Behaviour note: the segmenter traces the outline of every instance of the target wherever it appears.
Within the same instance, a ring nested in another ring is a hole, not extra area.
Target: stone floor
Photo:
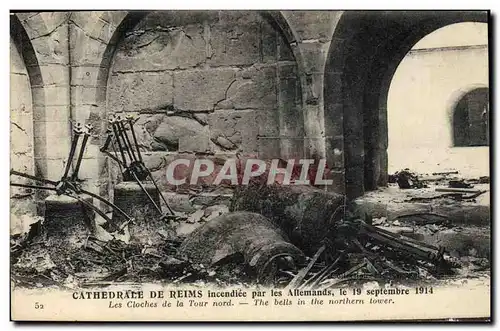
[[[421,240],[433,245],[446,247],[449,254],[456,257],[471,256],[485,258],[489,258],[491,251],[490,204],[490,184],[475,184],[473,189],[487,191],[474,199],[456,199],[449,196],[442,196],[448,192],[437,192],[436,188],[448,187],[444,182],[429,183],[427,188],[417,189],[401,189],[395,184],[391,184],[387,187],[370,192],[355,200],[355,204],[359,211],[370,214],[374,218],[373,224],[415,239]]]

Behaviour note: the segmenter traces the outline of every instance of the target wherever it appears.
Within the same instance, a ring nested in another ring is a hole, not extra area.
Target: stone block
[[[353,166],[346,168],[345,173],[345,180],[346,194],[349,199],[353,199],[361,196],[365,193],[363,179],[364,181],[364,166],[362,165],[360,166]]]
[[[71,47],[73,50],[71,59],[74,65],[81,66],[105,66],[109,65],[113,53],[108,51],[108,44],[105,42],[99,39],[89,37],[81,28],[73,24],[72,23],[70,30],[72,44]]]
[[[304,144],[304,137],[295,137],[285,136],[280,139],[280,154],[281,158],[286,159],[299,159],[305,157]]]
[[[32,104],[32,99],[28,76],[26,75],[10,74],[10,106],[11,112],[31,112]]]
[[[317,39],[321,41],[326,41],[331,39],[333,34],[333,30],[338,22],[342,14],[342,11],[297,11],[284,11],[283,14],[290,25],[294,27],[296,32],[302,40],[310,40]]]
[[[55,86],[45,86],[43,87],[36,87],[32,88],[32,94],[33,102],[34,106],[67,106],[70,104],[70,100],[69,87]]]
[[[71,19],[72,23],[84,32],[85,36],[91,39],[95,39],[105,43],[109,42],[117,26],[113,26],[104,20],[99,19],[99,12],[79,12],[77,11],[72,14]]]
[[[19,19],[21,21],[25,21],[33,17],[41,14],[41,12],[37,12],[33,11],[34,12],[20,12],[15,14]]]
[[[267,137],[259,136],[258,141],[258,151],[259,159],[268,160],[281,157],[281,141],[279,137],[275,136]]]
[[[165,146],[166,150],[184,152],[182,151],[195,152],[206,152],[210,150],[208,127],[202,125],[197,121],[191,118],[178,116],[168,116],[163,118],[163,120],[154,133],[153,137],[155,141]]]
[[[65,24],[67,22],[70,12],[42,12],[37,15],[32,15],[27,17],[23,20],[25,24],[23,25],[30,39],[40,38],[42,36],[47,34],[48,32],[53,31]]]
[[[55,143],[58,138],[62,138],[67,139],[70,134],[70,123],[66,121],[58,122],[53,122],[47,122],[44,124],[39,125],[38,123],[45,123],[43,122],[39,122],[35,125],[33,130],[34,134],[34,137],[48,138],[50,137]]]
[[[118,27],[119,25],[127,15],[129,11],[103,11],[101,12],[100,13],[100,19],[101,19],[107,22],[111,25],[115,27]]]
[[[364,167],[364,163],[365,155],[364,145],[362,141],[352,139],[351,137],[344,137],[344,152],[346,156],[346,159],[349,165],[353,165],[357,166]]]
[[[220,69],[216,70],[206,70],[186,71],[176,72],[174,75],[174,109],[197,111],[212,111],[217,103],[226,99],[226,94],[235,79],[235,75],[236,69]]]
[[[258,148],[259,158],[264,159],[270,159],[280,157],[280,152],[281,148],[280,143],[279,112],[273,109],[263,110],[257,112],[256,116],[256,120],[258,127]]]
[[[279,85],[279,109],[281,120],[281,130],[285,135],[300,136],[304,136],[304,116],[302,111],[300,83],[297,77],[290,77],[280,78]]]
[[[190,199],[190,196],[185,194],[179,194],[164,192],[163,195],[167,201],[169,205],[172,210],[178,212],[191,213],[195,211],[196,209]]]
[[[64,106],[35,106],[33,109],[33,120],[36,122],[45,122],[49,119],[55,121],[69,121],[69,105]]]
[[[45,28],[41,25],[39,26],[34,24],[30,24],[30,27],[35,28],[39,34],[38,36],[45,34],[49,32],[53,31],[59,27],[66,25],[69,19],[72,14],[71,12],[59,11],[51,11],[47,12],[43,12],[39,15],[42,17]],[[33,21],[31,19],[27,20],[28,24]],[[36,36],[33,33],[32,37]],[[35,21],[39,23],[36,19]]]
[[[45,157],[49,160],[67,159],[68,158],[71,142],[70,138],[65,139],[60,139],[57,144],[57,148],[50,148],[49,144],[47,149],[45,155]],[[46,138],[45,144],[48,144],[52,138],[48,137],[50,138]],[[35,139],[42,139],[44,138],[40,138],[36,137]]]
[[[32,45],[35,52],[36,58],[28,57],[24,59],[27,66],[33,65],[58,64],[66,65],[69,63],[68,48],[68,30],[66,25],[62,25],[57,28],[49,35],[32,40]]]
[[[97,104],[96,100],[98,95],[101,88],[97,87],[87,86],[72,86],[71,103],[73,105]]]
[[[204,38],[204,28],[202,24],[172,27],[166,29],[161,29],[157,27],[149,27],[149,30],[137,30],[130,34],[123,40],[119,44],[118,49],[113,60],[113,70],[118,71],[154,70],[175,69],[185,69],[191,67],[195,67],[205,62],[206,56],[206,42]]]
[[[239,78],[227,89],[224,104],[222,102],[217,105],[216,109],[224,108],[245,109],[277,109],[276,82],[276,67],[267,67],[253,66],[238,74]]]
[[[32,79],[37,82],[43,82],[43,85],[48,86],[46,85],[67,86],[69,82],[69,71],[68,67],[61,65],[39,65],[40,72],[34,71],[35,75]],[[32,85],[36,87],[41,85]],[[36,77],[39,73],[40,77]]]
[[[152,172],[158,171],[165,168],[167,164],[165,156],[167,154],[160,152],[153,152],[155,153],[148,152],[144,152],[146,153],[142,153],[143,160],[146,167]]]
[[[76,199],[63,195],[51,195],[45,199],[45,219],[42,225],[42,232],[45,238],[45,242],[47,246],[57,246],[63,249],[68,249],[79,248],[85,244],[85,241],[89,234],[94,219],[93,215],[93,211],[89,206],[82,207],[82,203]],[[81,195],[80,197],[89,203],[92,203],[92,198]]]
[[[258,146],[257,137],[259,132],[257,123],[257,112],[252,110],[247,111],[220,111],[210,114],[208,120],[210,128],[210,140],[217,146],[219,150],[225,150],[245,152],[254,152],[258,151]]]
[[[153,11],[148,13],[134,29],[135,30],[145,30],[149,28],[159,27],[162,28],[181,27],[189,25],[200,25],[206,22],[209,24],[213,24],[219,20],[219,11],[197,10],[173,10],[167,11],[164,10],[160,11]]]
[[[330,137],[338,136],[343,134],[343,121],[344,113],[343,115],[344,106],[340,103],[329,103],[325,105],[324,118],[325,136]]]
[[[252,14],[245,16],[240,14],[236,15],[231,15],[223,13],[220,22],[211,27],[211,43],[213,55],[207,62],[213,66],[225,66],[250,65],[261,61],[261,45],[260,22],[256,19],[254,19]]]
[[[203,206],[204,207],[218,205],[224,205],[228,207],[230,206],[232,198],[232,194],[221,194],[213,195],[215,194],[205,193],[207,194],[202,194],[190,197],[190,201],[191,201],[193,205]]]
[[[26,66],[22,57],[20,51],[11,37],[10,39],[10,72],[12,73],[28,75],[27,74]]]
[[[88,180],[97,179],[99,174],[99,172],[98,159],[93,157],[89,158],[92,155],[90,155],[86,153],[83,160],[82,161],[78,175],[79,178],[83,180]],[[73,168],[72,167],[70,174],[71,172],[72,174]],[[76,156],[75,159],[76,161]]]
[[[142,151],[156,151],[160,150],[164,151],[167,150],[165,146],[155,141],[154,137],[154,133],[166,115],[162,114],[148,115],[144,114],[139,117],[137,122],[134,125],[134,129],[138,143]]]
[[[313,42],[315,43],[303,43],[299,44],[300,49],[303,56],[304,62],[304,69],[306,73],[323,73],[330,45],[330,43]]]
[[[138,72],[126,74],[113,74],[110,78],[110,82],[108,88],[109,109],[114,112],[124,111],[128,112],[156,108],[168,107],[172,105],[173,99],[173,79],[171,73],[155,73]]]
[[[280,128],[279,121],[280,115],[278,110],[274,109],[265,109],[256,111],[256,123],[258,127],[258,135],[262,137],[262,136],[271,137],[275,137],[279,136],[280,132]]]
[[[72,68],[71,77],[71,85],[89,86],[96,87],[98,86],[105,87],[107,86],[107,81],[101,78],[99,81],[99,76],[102,74],[103,68],[92,66],[85,66],[83,67],[78,67]]]
[[[90,124],[94,127],[93,134],[99,134],[107,119],[104,113],[101,108],[95,105],[91,105],[85,104],[87,105],[73,105],[72,109],[74,114],[73,120],[79,122],[83,124]],[[94,139],[91,141],[98,141],[98,139]]]
[[[261,37],[262,57],[262,62],[273,62],[273,63],[277,61],[278,43],[278,39],[281,37],[270,23],[263,19],[260,26]]]
[[[278,52],[278,60],[281,61],[295,61],[295,57],[294,57],[292,49],[289,44],[287,40],[282,35],[278,34],[277,42]]]

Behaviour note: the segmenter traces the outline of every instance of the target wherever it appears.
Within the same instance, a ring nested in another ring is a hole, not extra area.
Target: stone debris
[[[466,183],[464,179],[459,179],[461,180],[450,180],[449,183],[449,187],[452,188],[471,188],[475,186],[470,183]]]
[[[419,188],[423,188],[427,186],[419,179],[419,178],[417,174],[412,172],[408,169],[404,169],[395,173],[394,175],[389,176],[389,181],[390,183],[394,183],[394,182],[398,184],[399,188],[404,189]]]
[[[413,213],[404,208],[405,213],[374,217],[355,204],[347,205],[343,196],[308,186],[263,185],[257,182],[237,191],[229,204],[215,196],[188,196],[174,205],[182,204],[182,211],[176,211],[176,218],[164,219],[162,226],[154,223],[163,221],[139,209],[126,207],[135,211],[133,223],[125,221],[116,229],[107,228],[105,219],[98,216],[91,225],[83,215],[73,213],[71,217],[82,218],[72,223],[72,227],[58,227],[58,232],[46,233],[56,225],[53,218],[67,224],[66,215],[57,208],[73,203],[71,199],[54,200],[50,222],[44,225],[45,219],[30,220],[30,231],[11,236],[11,255],[14,285],[19,286],[62,286],[70,288],[128,282],[165,281],[202,285],[208,283],[224,286],[232,284],[246,285],[255,282],[293,289],[319,289],[356,284],[363,286],[371,282],[398,282],[425,281],[434,282],[453,277],[474,277],[488,273],[490,266],[490,232],[487,226],[466,226],[452,222],[447,215],[423,209]],[[460,191],[464,194],[476,194],[483,191],[481,184],[476,184],[480,189],[448,187],[444,189]],[[149,223],[145,240],[132,240],[141,225]],[[63,244],[54,245],[54,236],[66,236]],[[440,174],[442,183],[450,183],[449,174]],[[420,188],[421,197],[430,194],[430,189]],[[412,206],[405,199],[401,199],[405,206]]]
[[[305,185],[276,185],[257,184],[241,187],[236,190],[230,211],[246,211],[259,213],[271,220],[281,228],[289,238],[291,242],[302,250],[308,255],[313,255],[321,245],[321,241],[325,235],[332,227],[333,223],[343,215],[343,207],[345,203],[345,197],[339,194],[325,191],[319,188]]]

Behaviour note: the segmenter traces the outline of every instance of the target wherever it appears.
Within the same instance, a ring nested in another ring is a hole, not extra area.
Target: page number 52
[[[44,305],[38,302],[35,302],[35,306],[34,304],[35,309],[44,309]]]

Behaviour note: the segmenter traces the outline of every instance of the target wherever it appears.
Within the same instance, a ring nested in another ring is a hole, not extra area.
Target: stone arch
[[[10,128],[11,145],[10,160],[11,169],[34,175],[45,176],[46,164],[46,149],[45,136],[38,132],[44,132],[46,128],[44,120],[45,113],[44,103],[45,99],[43,93],[34,92],[34,88],[43,90],[43,80],[33,46],[19,18],[15,15],[10,15]],[[45,192],[40,192],[22,188],[12,187],[10,193],[11,197],[10,201],[11,219],[10,225],[12,234],[26,232],[34,219],[32,216],[38,213],[37,206],[37,200],[43,198]],[[30,183],[31,181],[17,176],[12,179],[17,183]]]
[[[301,107],[303,91],[302,87],[305,81],[305,77],[302,74],[303,61],[297,60],[301,58],[299,49],[296,46],[294,31],[290,28],[280,12],[258,12],[251,15],[259,14],[263,20],[274,29],[271,33],[277,33],[284,42],[284,46],[287,52],[291,50],[290,54],[286,53],[281,67],[280,63],[279,69],[284,68],[279,75],[281,84],[296,84],[290,89],[296,89],[301,92],[296,101],[285,94],[277,96],[286,102],[288,99],[291,103],[282,107],[285,109],[291,109],[296,113],[292,114],[285,114],[284,117],[289,116],[282,121],[284,130],[266,133],[269,135],[280,136],[280,134],[293,136],[281,140],[281,149],[286,151],[291,154],[295,151],[300,151],[300,155],[293,155],[293,157],[302,157],[304,153],[304,141],[296,138],[304,136],[302,107]],[[121,17],[115,21],[116,28],[107,42],[106,48],[102,56],[99,66],[99,71],[97,79],[99,87],[97,90],[96,102],[100,105],[105,105],[101,109],[102,114],[101,118],[105,118],[105,114],[109,108],[107,104],[110,100],[107,94],[111,93],[109,87],[110,71],[117,52],[119,43],[124,38],[126,34],[143,21],[149,12],[131,12],[126,15],[120,14]],[[292,63],[298,67],[292,70],[284,70]],[[225,105],[224,102],[218,102],[221,108],[232,107],[231,105]],[[257,70],[267,70],[265,65],[257,68]],[[223,70],[219,63],[212,66]],[[296,123],[300,123],[299,128],[293,127]],[[233,67],[237,68],[241,65],[236,63]],[[300,120],[297,122],[297,114],[300,114]],[[101,165],[104,168],[104,159]],[[291,76],[297,77],[290,80]],[[256,132],[254,136],[260,136]],[[107,18],[108,21],[114,20]],[[296,83],[292,81],[296,79]]]
[[[107,22],[113,21],[113,32],[109,34],[110,38],[102,41],[108,44],[103,54],[100,64],[100,70],[97,79],[99,85],[105,85],[108,79],[111,62],[116,51],[116,45],[123,35],[142,20],[149,12],[143,11],[122,12],[114,11],[101,14],[99,17]],[[259,11],[258,13],[270,23],[275,28],[278,33],[282,34],[293,53],[293,59],[296,63],[298,68],[297,74],[300,80],[304,103],[307,97],[305,67],[305,61],[299,47],[297,47],[297,41],[299,38],[296,31],[292,28],[287,20],[280,11]],[[106,90],[100,88],[98,92],[99,96],[96,99],[100,100],[105,99]],[[93,34],[98,33],[95,30]]]
[[[453,147],[488,146],[489,142],[488,128],[489,124],[489,88],[485,86],[468,89],[468,92],[461,93],[460,97],[453,103],[451,122],[451,126],[453,141]],[[472,99],[472,111],[468,110],[470,105],[470,99]],[[485,114],[480,113],[486,109]]]
[[[100,66],[95,81],[95,85],[103,88],[98,88],[94,99],[99,103],[106,99],[106,88],[110,68],[117,44],[127,31],[137,24],[147,15],[148,11],[132,11],[128,12],[122,11],[110,11],[103,12],[96,16],[94,21],[88,19],[82,29],[89,31],[89,35],[95,36],[99,36],[99,31],[105,28],[109,30],[105,37],[100,39],[106,46],[99,59],[95,62]],[[260,14],[282,34],[293,52],[293,56],[298,68],[297,74],[300,80],[304,103],[307,97],[305,70],[305,61],[300,49],[297,45],[298,35],[280,11],[259,11]],[[82,53],[86,45],[83,39],[81,42],[75,42],[75,53]],[[104,22],[104,27],[95,23],[97,19]]]
[[[325,97],[325,117],[338,119],[338,123],[329,122],[324,124],[327,136],[343,136],[344,146],[345,191],[350,199],[359,196],[366,191],[375,189],[379,185],[385,185],[387,181],[387,97],[391,80],[399,64],[409,50],[422,38],[433,31],[450,24],[464,22],[488,22],[488,12],[443,11],[352,11],[343,13],[335,29],[329,51],[325,73],[324,93]],[[326,150],[327,155],[334,152]]]
[[[11,39],[21,56],[26,69],[29,80],[33,117],[34,130],[42,132],[46,130],[45,115],[45,96],[43,92],[44,83],[37,57],[30,39],[21,21],[17,15],[10,15],[10,33]],[[37,175],[45,175],[45,171],[47,167],[46,162],[46,144],[43,136],[39,136],[40,139],[33,139],[33,155],[35,164],[34,173]],[[38,92],[32,91],[35,87],[39,90]]]

